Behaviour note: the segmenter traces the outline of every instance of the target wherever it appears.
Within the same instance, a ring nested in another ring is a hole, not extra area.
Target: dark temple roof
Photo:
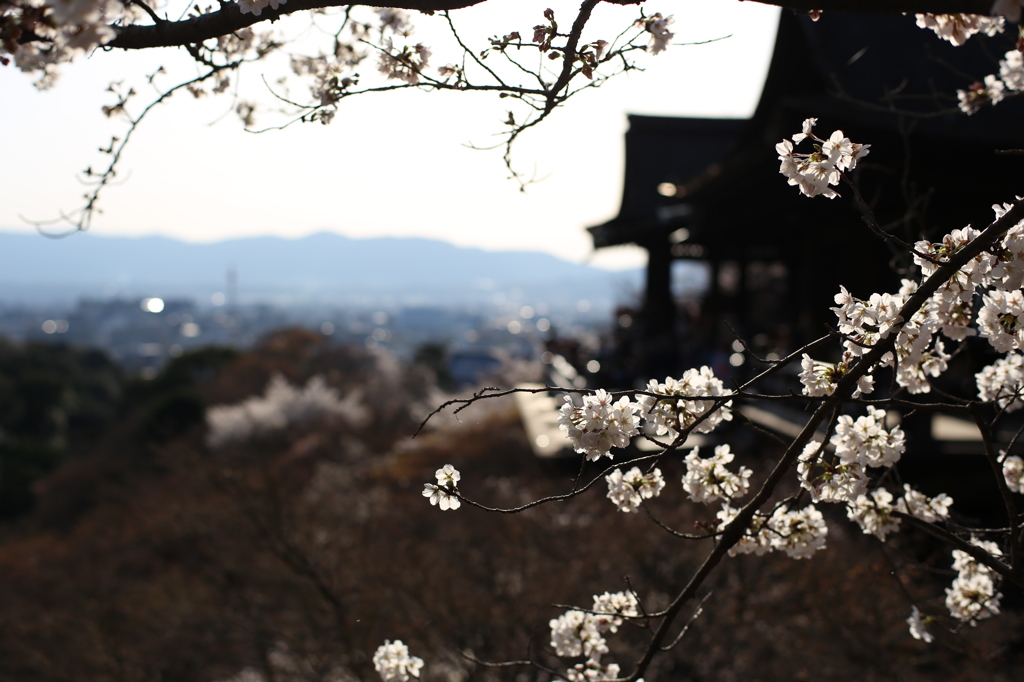
[[[821,212],[820,206],[794,203],[796,188],[787,187],[778,172],[774,144],[798,131],[802,119],[813,116],[821,119],[817,133],[823,137],[841,126],[854,141],[874,144],[870,160],[882,174],[901,174],[910,166],[920,183],[929,185],[940,199],[948,187],[966,197],[985,196],[987,202],[1010,199],[1018,178],[1024,179],[1021,157],[993,157],[993,149],[1024,147],[1021,101],[1006,101],[968,117],[957,110],[956,91],[997,70],[997,61],[1014,43],[1012,35],[1001,36],[999,43],[977,36],[959,48],[939,39],[932,31],[918,28],[912,16],[825,13],[817,23],[784,11],[780,18],[777,41],[759,105],[750,120],[629,116],[622,206],[619,215],[604,224],[589,228],[596,248],[624,243],[656,244],[675,228],[685,225],[696,239],[722,233],[726,225],[738,226],[768,214],[779,226],[806,219],[804,212]],[[890,186],[880,202],[902,200]],[[750,232],[743,239],[769,239]],[[677,187],[665,196],[666,182]]]

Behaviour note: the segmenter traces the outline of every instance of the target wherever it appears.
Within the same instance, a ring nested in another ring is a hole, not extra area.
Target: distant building
[[[774,144],[800,131],[804,118],[819,117],[818,136],[843,128],[853,141],[872,144],[871,152],[858,167],[855,178],[880,223],[905,242],[942,234],[970,223],[983,226],[992,220],[990,205],[1024,192],[1021,156],[997,155],[994,150],[1024,148],[1020,101],[1007,101],[967,117],[957,110],[956,90],[998,69],[979,38],[957,48],[916,26],[912,17],[826,13],[816,23],[783,10],[772,60],[759,105],[750,120],[706,119],[629,116],[622,206],[617,217],[589,229],[596,249],[631,242],[649,251],[643,308],[627,318],[631,328],[620,333],[619,361],[631,360],[640,376],[663,376],[687,365],[722,363],[733,350],[734,330],[761,352],[792,349],[821,334],[824,325],[834,323],[828,310],[841,283],[857,295],[898,288],[898,271],[910,264],[904,253],[869,232],[863,224],[849,188],[838,187],[842,199],[805,198],[779,174]],[[709,288],[699,305],[681,308],[672,293],[673,262],[705,262],[710,268]]]

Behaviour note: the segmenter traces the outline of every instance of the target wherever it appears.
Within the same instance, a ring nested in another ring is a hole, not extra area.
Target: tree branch
[[[185,20],[148,25],[134,25],[115,27],[118,34],[105,48],[142,49],[193,44],[228,34],[264,21],[275,21],[283,15],[314,9],[354,5],[350,0],[290,0],[277,10],[266,7],[259,16],[242,14],[236,2],[222,1],[220,10]],[[465,8],[481,3],[486,0],[364,0],[358,4],[373,7],[389,7],[419,11],[429,14],[439,11]]]
[[[813,10],[873,13],[933,13],[937,14],[958,13],[988,14],[992,7],[992,0],[752,0],[757,3],[777,6],[802,12],[809,12]]]

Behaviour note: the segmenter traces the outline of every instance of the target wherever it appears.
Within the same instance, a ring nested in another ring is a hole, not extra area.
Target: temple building
[[[661,376],[728,358],[739,335],[759,354],[790,352],[836,322],[828,309],[841,284],[859,297],[899,288],[900,274],[910,274],[911,260],[895,240],[886,240],[868,230],[851,186],[839,185],[840,198],[805,197],[780,174],[775,144],[800,132],[803,119],[818,117],[817,135],[824,138],[841,128],[852,141],[872,146],[851,177],[882,229],[906,243],[968,225],[985,226],[992,220],[991,205],[1024,193],[1024,156],[1006,152],[1024,147],[1020,102],[1009,100],[967,116],[958,109],[956,93],[998,69],[998,58],[1013,46],[1015,31],[1002,37],[1005,47],[977,37],[958,48],[917,27],[912,16],[825,14],[818,22],[784,11],[780,18],[777,41],[760,102],[752,118],[746,120],[631,116],[625,139],[625,173],[621,208],[616,218],[589,228],[595,248],[635,243],[650,253],[643,304],[618,331],[617,363],[625,376]],[[672,288],[673,262],[698,260],[709,268],[708,287],[700,300],[682,306]]]

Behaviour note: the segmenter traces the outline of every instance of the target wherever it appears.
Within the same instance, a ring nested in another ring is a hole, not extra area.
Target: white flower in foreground
[[[616,632],[623,621],[623,617],[634,617],[639,615],[637,598],[630,592],[623,592],[611,593],[607,592],[601,595],[594,595],[593,600],[593,606],[591,610],[595,612],[596,625],[600,631]]]
[[[966,90],[957,90],[958,103],[959,109],[969,115],[976,113],[985,103],[994,105],[1004,100],[1006,85],[992,74],[985,75],[984,82],[975,82]]]
[[[1024,90],[1024,54],[1015,49],[1006,53],[1003,60],[1000,61],[1000,75],[1006,88],[1015,91],[1019,91]]]
[[[982,297],[984,304],[978,315],[979,334],[988,341],[997,352],[1004,353],[1024,347],[1024,293],[1020,289],[1012,291],[993,290]]]
[[[457,484],[462,475],[450,464],[446,464],[435,472],[437,485],[429,483],[424,484],[423,496],[430,498],[431,504],[437,506],[442,510],[455,510],[461,506],[461,502],[455,493],[457,489]]]
[[[897,511],[914,516],[929,523],[935,523],[948,517],[949,509],[953,502],[952,498],[942,492],[938,496],[931,498],[911,488],[909,484],[904,485],[905,494],[897,503],[896,507]]]
[[[376,670],[384,682],[407,682],[412,677],[419,678],[424,661],[418,657],[410,656],[407,647],[399,639],[392,642],[386,640],[385,644],[380,646],[376,651],[372,660]]]
[[[715,446],[714,455],[705,459],[700,457],[698,448],[694,448],[685,458],[687,472],[682,481],[683,487],[694,502],[707,503],[717,499],[731,499],[745,495],[749,488],[749,481],[752,471],[745,467],[740,467],[738,473],[731,472],[725,466],[735,459],[727,444]]]
[[[799,510],[790,511],[784,504],[769,520],[769,537],[772,549],[784,551],[791,558],[802,559],[811,557],[815,551],[824,550],[828,531],[823,516],[812,504]]]
[[[982,401],[995,401],[999,407],[1009,412],[1020,409],[1022,405],[1021,396],[1024,391],[1024,356],[1014,353],[998,359],[991,365],[984,368],[975,376],[979,397]]]
[[[612,447],[622,448],[628,446],[630,438],[639,434],[639,415],[640,405],[631,401],[628,396],[623,396],[616,402],[604,389],[599,389],[592,395],[582,397],[583,407],[576,407],[570,396],[565,396],[565,402],[560,409],[559,428],[566,433],[576,452],[585,454],[587,460],[595,461],[604,456],[613,457],[610,451]]]
[[[577,664],[566,671],[566,678],[567,682],[607,682],[619,678],[620,666],[614,663],[603,665],[597,661],[592,659],[584,663]]]
[[[810,492],[812,502],[829,502],[834,503],[847,502],[855,499],[866,492],[869,480],[862,465],[856,462],[845,463],[832,461],[832,457],[823,452],[818,455],[822,443],[812,439],[805,447],[798,460],[798,474],[801,486]]]
[[[731,401],[724,402],[715,410],[715,397],[726,395],[723,382],[715,377],[710,367],[703,366],[699,369],[686,370],[679,381],[668,376],[663,384],[651,379],[647,388],[648,392],[655,395],[640,395],[637,400],[645,417],[654,424],[658,435],[668,435],[672,439],[681,431],[693,426],[698,419],[710,412],[693,430],[698,433],[710,433],[723,421],[732,420]]]
[[[663,51],[667,48],[674,36],[674,34],[667,29],[674,21],[674,17],[670,15],[664,18],[661,13],[656,13],[650,17],[638,19],[636,22],[636,26],[650,33],[650,37],[647,48],[651,55],[656,55]]]
[[[783,551],[792,558],[801,559],[811,557],[815,551],[823,549],[828,531],[822,515],[812,504],[803,509],[790,511],[785,504],[773,510],[771,518],[755,515],[745,535],[729,551],[730,556],[741,554],[751,554],[761,555],[773,550]],[[717,513],[720,530],[735,518],[739,511],[724,503],[722,510]]]
[[[874,535],[882,540],[890,533],[898,529],[901,520],[892,514],[895,509],[892,503],[893,495],[884,489],[878,488],[869,495],[862,495],[848,503],[847,512],[848,518],[858,523],[864,534]]]
[[[992,17],[976,14],[961,13],[943,14],[916,14],[917,25],[922,28],[927,28],[933,30],[937,36],[957,46],[961,46],[973,35],[983,31],[988,37],[1004,31],[1004,20],[1002,16]]]
[[[439,486],[446,487],[456,488],[459,480],[461,480],[461,474],[450,464],[446,464],[435,472],[435,477]]]
[[[884,428],[886,416],[885,411],[868,405],[867,414],[854,420],[851,415],[843,415],[838,418],[835,433],[830,440],[841,462],[845,464],[857,463],[864,467],[890,467],[898,461],[905,450],[905,434],[898,426],[888,431]]]
[[[588,659],[599,660],[601,655],[608,652],[607,644],[599,629],[599,622],[595,616],[578,610],[570,610],[561,616],[548,622],[551,629],[551,645],[555,650],[556,655],[571,658],[585,655]]]
[[[917,606],[913,606],[911,615],[906,620],[909,627],[910,633],[915,639],[921,640],[927,643],[931,643],[934,638],[927,630],[926,625],[930,618],[923,618]]]
[[[808,196],[822,195],[831,199],[839,195],[829,187],[838,184],[842,176],[842,172],[854,169],[858,160],[868,153],[870,145],[854,143],[848,139],[841,130],[834,131],[828,140],[824,140],[813,134],[812,129],[817,122],[817,118],[808,118],[803,123],[801,132],[792,136],[792,140],[798,144],[809,138],[815,142],[815,152],[809,153],[795,153],[793,143],[786,139],[776,145],[780,163],[780,173],[788,178],[788,184],[799,187],[802,193]]]
[[[1015,456],[1008,456],[1003,463],[1003,472],[1008,488],[1014,492],[1024,494],[1024,461],[1021,457]]]
[[[624,474],[618,468],[605,478],[609,488],[607,496],[618,507],[619,511],[628,513],[637,510],[644,499],[650,499],[659,495],[665,485],[661,472],[656,468],[649,474],[643,474],[638,467],[634,467]]]
[[[255,16],[260,16],[262,12],[267,6],[271,5],[271,0],[236,0],[241,14],[248,14],[250,13]],[[273,9],[277,9],[277,5],[284,3],[275,0]]]
[[[959,572],[951,587],[946,589],[946,606],[955,618],[975,625],[977,620],[981,620],[998,614],[1002,595],[997,591],[994,572],[986,566],[978,562],[969,554],[961,550],[953,550],[952,554],[954,559],[953,568]],[[994,557],[1003,556],[999,546],[993,542],[972,537],[970,542]]]

